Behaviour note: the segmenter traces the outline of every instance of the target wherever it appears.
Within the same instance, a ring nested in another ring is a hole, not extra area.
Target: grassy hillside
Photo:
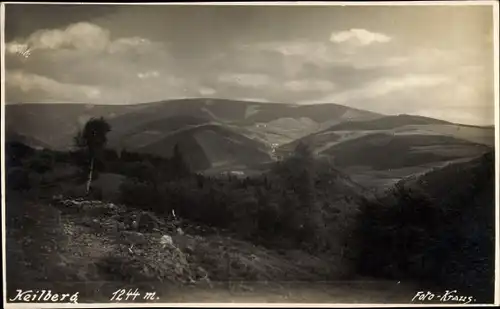
[[[127,141],[126,148],[136,152],[151,154],[163,157],[171,157],[174,146],[178,144],[182,153],[189,164],[194,170],[204,170],[209,168],[223,165],[228,166],[249,165],[261,162],[271,161],[271,158],[265,145],[218,125],[202,125],[175,132],[172,134],[164,135],[157,140],[147,144],[147,140],[144,137],[144,132],[134,138],[141,142],[133,144],[133,140]]]
[[[371,130],[387,130],[392,129],[403,126],[410,125],[420,125],[443,124],[450,124],[449,122],[432,118],[420,116],[410,115],[399,115],[395,116],[387,116],[378,118],[373,120],[363,121],[351,121],[338,124],[329,128],[328,131],[340,131]]]
[[[367,166],[376,170],[389,169],[394,169],[422,165],[434,162],[448,161],[466,157],[473,157],[491,150],[486,145],[477,144],[447,136],[414,134],[408,135],[394,135],[377,133],[350,140],[349,140],[333,146],[323,151],[322,154],[332,156],[338,166]]]
[[[278,154],[283,156],[292,152],[296,148],[299,143],[305,143],[312,146],[316,151],[335,144],[341,140],[342,136],[333,132],[324,131],[317,133],[311,134],[299,139],[295,140],[294,141],[278,147],[277,152]]]

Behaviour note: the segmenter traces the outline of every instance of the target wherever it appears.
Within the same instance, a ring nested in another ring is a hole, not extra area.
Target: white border
[[[5,273],[6,269],[6,246],[5,235],[6,234],[5,223],[5,165],[4,147],[5,133],[4,131],[5,127],[5,90],[1,92],[1,118],[0,122],[1,130],[1,143],[0,147],[1,151],[0,159],[1,165],[0,167],[1,171],[1,196],[2,236],[2,278],[3,294],[7,295],[6,284],[6,277]],[[0,50],[1,60],[0,64],[1,78],[1,85],[0,89],[5,89],[5,40],[5,8],[4,3],[1,3],[0,10],[0,18],[1,22],[0,27],[1,35]],[[6,302],[7,296],[3,299],[4,306],[7,306]]]
[[[208,2],[175,2],[171,3],[167,2],[150,3],[134,2],[121,3],[117,2],[112,3],[106,2],[87,3],[81,2],[77,3],[65,2],[20,2],[12,1],[2,2],[5,4],[38,4],[42,5],[46,4],[69,5],[139,5],[143,6],[146,5],[157,6],[161,5],[186,6],[198,5],[205,6],[424,6],[451,5],[455,6],[460,5],[492,5],[497,1],[489,0],[472,0],[452,1],[448,0],[446,1],[420,1],[416,2],[408,1],[363,1],[337,1],[333,2],[317,1],[301,1],[273,2],[269,1],[265,2]]]
[[[499,46],[499,4],[496,0],[493,5],[493,18],[494,26],[493,33],[494,47],[493,60],[494,66],[494,87],[495,111],[494,109],[495,116],[495,174],[495,188],[496,230],[495,240],[496,246],[495,255],[496,257],[495,262],[495,304],[498,305],[500,304],[500,241],[500,229],[499,224],[500,212],[499,208],[500,192],[499,180],[500,172],[500,157],[498,152],[500,145],[500,130],[499,126],[500,122],[500,96],[499,87],[500,83],[499,70],[499,61],[500,57]]]
[[[498,151],[500,144],[500,132],[499,123],[500,119],[499,94],[499,33],[499,3],[495,1],[481,1],[467,0],[465,1],[422,1],[416,2],[400,1],[354,2],[323,2],[319,1],[301,2],[215,2],[211,3],[195,2],[160,3],[109,3],[105,2],[95,3],[41,2],[2,2],[0,7],[1,55],[1,89],[5,89],[5,4],[32,5],[42,5],[46,4],[69,5],[151,5],[194,6],[198,5],[207,6],[444,6],[492,6],[493,12],[494,67],[495,119],[495,198],[496,204],[495,253],[496,257],[495,262],[495,299],[493,305],[484,305],[470,304],[461,306],[474,306],[489,307],[500,304],[500,256],[500,230],[498,222],[500,215],[499,205],[500,189],[498,180],[500,173],[500,161]],[[5,216],[5,159],[4,155],[5,123],[5,91],[1,91],[1,176],[2,238],[3,296],[3,303],[4,307],[21,308],[112,308],[133,307],[201,307],[205,306],[222,307],[295,307],[299,308],[306,307],[315,307],[319,308],[332,307],[386,307],[390,308],[397,307],[426,307],[430,306],[441,307],[454,307],[458,305],[454,304],[388,304],[384,305],[374,304],[332,304],[254,303],[250,304],[238,303],[148,303],[141,304],[125,303],[64,304],[46,303],[35,303],[31,304],[23,303],[7,303],[5,269],[6,271]]]

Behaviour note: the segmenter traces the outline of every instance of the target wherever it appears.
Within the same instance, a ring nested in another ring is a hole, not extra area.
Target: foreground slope
[[[383,277],[404,278],[411,278],[424,282],[429,290],[445,290],[452,286],[463,296],[471,296],[471,303],[492,302],[494,286],[495,216],[495,165],[493,152],[489,152],[466,162],[455,163],[436,169],[418,177],[403,180],[393,189],[389,190],[377,199],[365,202],[362,208],[363,214],[360,229],[363,241],[361,257],[359,263],[362,272]]]

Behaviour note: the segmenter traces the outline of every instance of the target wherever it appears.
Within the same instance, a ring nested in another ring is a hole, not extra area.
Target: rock
[[[135,231],[138,231],[138,223],[135,219],[131,224],[131,229]]]
[[[172,238],[170,235],[163,235],[160,240],[160,244],[164,245],[162,246],[167,246],[172,247],[174,246]]]
[[[177,233],[180,235],[184,235],[184,233],[182,229],[181,228],[177,228]]]
[[[190,245],[188,245],[184,250],[185,252],[189,254],[193,254],[194,252],[194,248]]]
[[[139,245],[146,244],[147,240],[144,234],[138,232],[128,231],[123,231],[122,230],[121,235],[122,241],[123,239],[126,244],[135,245]]]
[[[120,231],[124,231],[126,228],[125,224],[122,222],[118,222],[117,225],[117,230]]]
[[[82,221],[82,225],[89,227],[91,227],[93,225],[93,221],[88,218],[84,218]]]
[[[151,213],[147,212],[143,212],[139,214],[138,219],[138,227],[139,231],[146,232],[152,232],[155,230],[153,229],[158,229],[160,225],[163,225],[164,223],[154,215]]]

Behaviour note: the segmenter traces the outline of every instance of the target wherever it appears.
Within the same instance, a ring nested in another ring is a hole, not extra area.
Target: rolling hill
[[[407,115],[387,116],[334,104],[303,105],[195,98],[130,105],[46,104],[22,104],[6,106],[6,127],[8,139],[26,142],[31,145],[62,150],[71,146],[74,133],[91,117],[105,117],[113,127],[108,137],[109,145],[117,150],[124,149],[164,156],[169,156],[175,143],[181,144],[181,150],[196,170],[207,170],[247,169],[252,166],[258,166],[290,153],[301,141],[310,144],[316,153],[325,156],[334,157],[337,165],[347,168],[369,167],[371,172],[390,169],[395,170],[467,158],[480,154],[494,144],[494,128],[461,125],[426,117]]]
[[[372,120],[366,121],[350,121],[339,124],[333,126],[328,129],[330,131],[343,131],[380,130],[388,130],[393,129],[404,126],[413,125],[452,124],[446,121],[420,116],[401,114],[401,115],[388,116]]]
[[[172,153],[174,146],[178,144],[182,153],[192,169],[199,171],[214,167],[224,167],[231,168],[237,166],[245,166],[262,162],[267,162],[272,160],[267,149],[265,144],[252,140],[229,129],[223,126],[211,124],[191,127],[168,134],[164,134],[161,138],[146,145],[139,145],[135,147],[126,148],[138,152],[170,157]],[[147,133],[140,133],[134,136],[136,140],[143,141],[142,136]]]
[[[224,166],[243,166],[270,161],[271,146],[291,141],[317,130],[348,119],[362,120],[374,119],[382,115],[333,104],[300,106],[291,104],[269,103],[202,98],[177,100],[131,105],[48,104],[19,104],[6,106],[6,128],[13,140],[17,140],[16,135],[36,140],[45,147],[61,150],[71,147],[74,135],[90,117],[105,117],[113,127],[108,137],[111,148],[131,150],[165,156],[169,156],[175,143],[181,143],[181,149],[196,169],[203,169]]]
[[[448,136],[438,135],[410,134],[404,134],[396,135],[381,133],[376,133],[350,140],[344,142],[333,146],[321,152],[321,154],[333,156],[336,164],[340,166],[368,166],[377,170],[382,170],[395,169],[421,165],[441,161],[449,161],[466,157],[474,157],[491,149],[487,146],[473,143]]]
[[[90,117],[104,117],[110,120],[114,132],[128,132],[132,127],[149,126],[149,123],[161,122],[172,117],[187,116],[205,119],[216,122],[248,129],[265,137],[271,131],[278,135],[295,127],[299,121],[304,124],[296,134],[303,136],[314,131],[319,127],[346,120],[363,120],[374,119],[382,115],[334,104],[309,105],[303,106],[291,104],[269,103],[199,98],[201,99],[187,99],[130,105],[53,104],[15,104],[6,106],[6,126],[8,130],[36,138],[52,147],[61,148],[68,147],[71,143],[71,138],[78,128]],[[289,132],[283,135],[285,140],[291,141],[291,137],[286,137]]]
[[[289,155],[299,143],[306,143],[314,150],[316,154],[334,159],[336,165],[340,167],[358,182],[369,187],[375,187],[383,189],[408,176],[423,173],[433,168],[440,167],[450,162],[457,162],[470,159],[492,149],[494,145],[495,135],[494,127],[488,126],[484,127],[456,124],[432,118],[409,115],[398,115],[396,116],[386,116],[375,119],[363,121],[348,121],[334,125],[328,128],[308,135],[276,148],[276,153],[280,158]]]
[[[456,124],[441,120],[426,117],[411,115],[399,115],[395,116],[386,116],[371,120],[363,121],[346,121],[317,132],[313,133],[291,142],[278,147],[278,151],[283,155],[294,149],[299,142],[310,144],[318,153],[338,143],[376,133],[382,133],[398,135],[408,135],[412,134],[429,135],[440,135],[453,137],[471,142],[490,146],[494,146],[494,127],[490,126],[475,126]]]

